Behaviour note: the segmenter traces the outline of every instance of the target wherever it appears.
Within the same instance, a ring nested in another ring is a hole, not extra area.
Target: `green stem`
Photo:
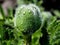
[[[31,35],[29,36],[25,36],[25,45],[31,45]]]
[[[43,27],[42,28],[41,32],[42,32],[43,35],[40,39],[40,44],[43,45],[49,45],[49,35],[46,28],[47,27],[46,23],[47,25],[47,22],[45,22]]]

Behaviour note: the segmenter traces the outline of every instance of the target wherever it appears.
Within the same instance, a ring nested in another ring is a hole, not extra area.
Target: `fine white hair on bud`
[[[36,13],[34,12],[38,12],[39,16],[40,15],[40,11],[39,7],[33,4],[29,4],[29,6],[31,6],[34,13],[35,15]],[[34,9],[35,9],[35,10],[34,11]]]
[[[32,11],[34,15],[39,15],[40,19],[42,19],[42,15],[41,15],[39,7],[34,4],[31,4],[27,5],[26,4],[18,6],[18,8],[16,8],[15,18],[17,15],[17,13],[18,15],[23,8],[24,8],[28,9]],[[15,27],[16,26],[16,22],[14,22]],[[13,21],[16,21],[16,17],[15,20]],[[24,11],[23,10],[23,12],[24,12]]]
[[[34,14],[34,15],[38,15],[36,14],[40,15],[41,18],[41,15],[39,7],[34,4],[24,5],[26,4],[18,6],[18,8],[16,10],[18,14],[20,12],[17,10],[20,10],[24,8],[31,10]]]
[[[41,20],[42,14],[41,16],[40,9],[38,8],[39,7],[33,4],[25,5],[25,4],[17,7],[14,19],[14,26],[18,27],[20,31],[22,31],[26,32],[26,31],[32,33],[30,32],[34,32],[31,30],[36,30],[40,28],[41,24]],[[27,31],[27,30],[28,30],[29,31]]]

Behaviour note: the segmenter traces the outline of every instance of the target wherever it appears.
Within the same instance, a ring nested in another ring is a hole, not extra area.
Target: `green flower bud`
[[[40,28],[41,24],[41,17],[40,10],[37,6],[33,4],[28,4],[30,5],[25,5],[19,6],[16,10],[16,12],[14,20],[14,25],[20,30],[18,31],[24,32],[28,34],[32,34],[34,32],[38,29]]]

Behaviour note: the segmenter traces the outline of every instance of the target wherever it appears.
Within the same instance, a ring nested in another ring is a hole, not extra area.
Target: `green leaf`
[[[54,20],[56,21],[52,22],[48,29],[48,31],[50,35],[49,34],[50,38],[50,44],[53,45],[59,45],[60,43],[60,20]]]
[[[2,7],[0,3],[0,13],[2,14],[3,18],[4,19],[5,19],[5,15]]]

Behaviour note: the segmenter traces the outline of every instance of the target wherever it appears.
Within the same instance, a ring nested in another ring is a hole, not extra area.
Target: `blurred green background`
[[[44,16],[48,15],[48,19],[46,19],[46,22],[48,23],[42,22],[45,24],[42,24],[43,28],[39,28],[36,32],[33,33],[31,39],[32,37],[32,40],[31,45],[60,45],[60,12],[59,8],[54,8],[53,6],[53,2],[51,7],[51,5],[50,5],[52,3],[47,1],[47,0],[46,1],[47,3],[48,5],[43,5],[46,4],[46,3],[44,3],[44,0],[0,0],[0,45],[26,45],[22,43],[24,42],[22,41],[24,41],[22,36],[19,35],[21,35],[18,30],[14,27],[14,23],[13,22],[16,8],[21,5],[26,4],[27,4],[27,5],[31,3],[37,5],[40,9],[42,16],[43,14],[43,19],[44,17],[47,18]],[[50,17],[49,19],[49,15],[52,15],[51,19],[49,22]],[[59,6],[54,5],[57,7]],[[49,3],[50,3],[49,5],[48,2]],[[57,5],[58,5],[58,4],[57,3]]]

